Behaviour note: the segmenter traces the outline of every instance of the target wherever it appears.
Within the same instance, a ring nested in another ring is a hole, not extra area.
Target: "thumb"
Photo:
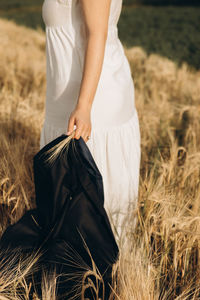
[[[75,118],[74,117],[70,117],[68,124],[67,133],[67,135],[71,134],[74,129],[74,124]]]

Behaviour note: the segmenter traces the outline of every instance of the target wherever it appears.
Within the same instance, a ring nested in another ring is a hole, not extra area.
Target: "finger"
[[[88,126],[88,128],[84,133],[84,138],[86,142],[90,139],[87,137],[90,137],[91,131],[89,128]]]
[[[87,136],[89,135],[87,130],[84,130],[81,135],[81,137],[84,139],[85,143],[88,139]]]
[[[77,139],[79,139],[82,134],[83,128],[83,126],[77,124],[77,128],[75,132],[75,136],[73,136]]]
[[[67,135],[71,134],[73,132],[74,128],[74,124],[75,118],[74,117],[70,117],[68,124],[67,133]]]

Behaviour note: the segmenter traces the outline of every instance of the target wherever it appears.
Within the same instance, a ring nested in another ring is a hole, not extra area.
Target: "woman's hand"
[[[76,128],[74,138],[79,139],[81,135],[85,142],[89,141],[87,137],[90,136],[91,132],[91,124],[90,113],[90,109],[86,108],[82,108],[76,107],[72,112],[70,116],[68,124],[67,135],[70,135],[73,131],[74,129],[74,125],[76,125]]]

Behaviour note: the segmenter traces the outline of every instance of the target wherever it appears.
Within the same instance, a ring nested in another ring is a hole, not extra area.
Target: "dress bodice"
[[[42,8],[42,15],[44,22],[46,26],[53,26],[68,25],[74,27],[78,26],[78,25],[83,23],[83,17],[81,9],[81,5],[80,0],[44,0]],[[109,20],[109,26],[117,26],[117,25],[121,11],[122,5],[122,0],[112,0],[111,4]]]
[[[81,0],[44,0],[42,8],[42,15],[46,28],[46,63],[47,85],[46,119],[50,122],[62,127],[64,120],[68,118],[77,100],[84,70],[85,52],[87,43],[86,28],[83,13]],[[122,5],[122,0],[111,0],[111,4],[108,25],[108,32],[105,47],[103,63],[98,85],[99,90],[104,90],[106,85],[111,98],[115,101],[117,97],[124,94],[124,91],[127,87],[127,77],[131,87],[127,89],[132,93],[132,85],[131,70],[124,52],[123,46],[118,36],[118,21],[120,16]],[[116,119],[112,118],[107,124],[108,126],[110,121],[114,124],[118,124],[118,119],[122,117],[122,111],[125,110],[124,122],[130,117],[135,109],[133,103],[129,103],[129,96],[127,96],[128,105],[123,96],[118,105],[114,104],[111,108],[115,107],[117,111],[116,115]],[[93,105],[94,111],[97,110],[100,117],[101,111],[105,116],[105,111],[106,103],[104,106],[102,100],[105,97],[97,90],[96,97],[102,99],[94,101]],[[92,113],[93,126],[102,126],[102,120],[97,115]],[[113,90],[119,90],[118,85],[123,89],[113,97]],[[56,112],[58,110],[64,114],[58,118]],[[108,115],[114,113],[107,110]],[[108,101],[108,94],[104,101]],[[59,100],[59,107],[55,104]]]

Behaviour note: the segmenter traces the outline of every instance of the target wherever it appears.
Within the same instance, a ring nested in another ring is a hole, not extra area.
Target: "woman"
[[[46,70],[47,80],[45,114],[45,118],[40,137],[40,149],[46,144],[63,133],[70,135],[75,132],[74,138],[78,139],[82,137],[86,143],[103,177],[104,191],[104,204],[117,240],[121,236],[130,206],[134,208],[137,202],[138,194],[140,158],[140,132],[137,112],[135,107],[134,92],[134,86],[128,61],[125,55],[123,47],[118,37],[118,29],[117,25],[122,7],[122,0],[44,0],[42,8],[42,14],[46,29]]]

